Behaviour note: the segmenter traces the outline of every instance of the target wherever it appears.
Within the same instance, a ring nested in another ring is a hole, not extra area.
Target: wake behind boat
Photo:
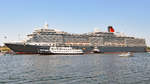
[[[118,56],[123,57],[128,57],[133,56],[133,53],[132,52],[128,52],[126,53],[122,53]]]

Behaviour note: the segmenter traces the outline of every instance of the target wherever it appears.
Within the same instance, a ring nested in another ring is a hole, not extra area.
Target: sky
[[[93,28],[97,28],[101,31],[107,31],[107,26],[111,25],[112,26],[113,26],[116,32],[122,32],[126,35],[133,36],[141,38],[145,38],[146,40],[147,45],[150,46],[150,4],[150,0],[0,0],[0,45],[4,42],[8,41],[12,41],[21,40],[28,34],[32,33],[35,29],[43,26],[46,21],[49,25],[49,28],[52,28],[61,30],[72,33],[82,33],[91,32],[95,29]]]

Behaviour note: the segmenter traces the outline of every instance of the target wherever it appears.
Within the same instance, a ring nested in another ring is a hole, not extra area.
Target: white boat
[[[133,53],[131,52],[126,52],[128,53],[123,53],[118,56],[122,57],[128,57],[133,56]]]
[[[82,49],[74,49],[71,47],[50,47],[48,51],[48,49],[42,49],[40,50],[40,54],[67,54],[65,55],[69,54],[67,55],[74,54],[83,54],[84,53]]]
[[[146,52],[149,53],[150,53],[150,52]]]
[[[94,53],[100,53],[100,51],[97,47],[93,47],[95,48],[91,51]]]
[[[0,53],[0,56],[4,55],[2,54],[4,53]]]
[[[6,52],[0,52],[0,56],[2,56],[6,55]]]

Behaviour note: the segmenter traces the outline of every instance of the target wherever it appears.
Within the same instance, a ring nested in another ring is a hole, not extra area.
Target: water
[[[116,54],[110,55],[112,54],[99,54],[79,55],[74,55],[70,56],[60,55],[45,56],[39,55],[10,55],[0,56],[0,84],[149,84],[150,82],[150,54],[148,53],[137,53],[133,55],[135,56],[133,57],[120,57]]]

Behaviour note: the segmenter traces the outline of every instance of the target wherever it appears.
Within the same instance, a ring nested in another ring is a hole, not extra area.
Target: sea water
[[[75,55],[8,55],[4,55],[0,56],[0,84],[149,84],[150,82],[150,54],[148,53],[134,53],[134,57],[121,57],[117,54],[95,54]]]

